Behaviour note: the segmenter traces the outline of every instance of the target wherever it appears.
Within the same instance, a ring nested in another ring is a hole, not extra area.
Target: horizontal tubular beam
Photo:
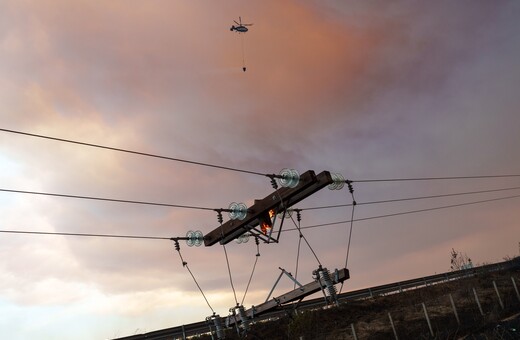
[[[326,287],[325,281],[324,283],[321,279],[307,284],[270,300],[266,302],[246,310],[246,314],[249,319],[251,319],[255,316],[268,312],[282,305],[298,300],[315,293]],[[331,278],[334,284],[340,283],[350,278],[348,269],[344,268],[339,270],[338,271],[337,278],[334,272],[331,273]],[[230,324],[234,324],[234,320],[230,319]]]
[[[328,171],[324,171],[317,176],[311,169],[300,176],[300,180],[297,186],[293,188],[284,187],[279,189],[271,194],[260,200],[256,200],[254,205],[248,209],[246,217],[242,220],[229,220],[220,227],[218,227],[204,236],[204,240],[205,246],[211,246],[217,243],[226,244],[241,235],[259,225],[259,217],[268,214],[269,210],[274,209],[276,213],[280,212],[283,208],[288,208],[293,205],[323,188],[333,182],[331,175]]]

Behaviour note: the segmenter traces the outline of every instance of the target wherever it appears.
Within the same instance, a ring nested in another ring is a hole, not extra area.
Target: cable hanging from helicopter
[[[238,22],[234,20],[233,19],[234,23],[238,26],[232,25],[229,31],[233,31],[238,32],[241,37],[242,57],[243,66],[242,68],[245,73],[246,70],[245,60],[244,43],[244,39],[242,34],[240,33],[246,33],[249,29],[246,27],[254,25],[252,24],[248,24],[242,23],[241,18],[239,15],[239,20]]]

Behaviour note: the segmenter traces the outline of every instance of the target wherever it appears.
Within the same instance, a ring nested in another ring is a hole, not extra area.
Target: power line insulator
[[[284,211],[279,212],[277,215],[280,219],[281,218],[290,218],[291,217],[293,212],[294,212],[294,209],[286,209],[285,212],[285,217],[284,216]]]
[[[189,230],[186,235],[187,239],[186,242],[189,247],[195,246],[198,247],[202,244],[203,240],[203,233],[199,230],[195,231]]]
[[[243,243],[247,243],[251,234],[249,233],[245,233],[243,234],[238,237],[237,236],[236,243],[240,244]]]
[[[318,281],[325,285],[322,289],[329,303],[334,303],[338,305],[337,295],[337,291],[333,281],[331,275],[330,271],[326,268],[321,267],[321,264],[318,269],[313,272],[313,278]],[[328,294],[325,294],[325,290],[326,290]]]
[[[279,175],[278,181],[279,183],[282,187],[286,187],[293,188],[297,186],[300,180],[300,175],[297,170],[292,169],[288,169],[286,168],[281,171]]]
[[[242,332],[247,332],[250,328],[250,326],[251,320],[247,317],[244,306],[239,304],[236,305],[236,306],[230,309],[230,312],[234,315],[238,315],[241,322],[239,327],[244,331]],[[237,330],[238,332],[238,327]]]
[[[234,220],[238,219],[239,220],[243,220],[247,216],[247,212],[248,208],[247,207],[244,203],[240,203],[232,202],[229,206],[229,212],[228,212],[230,219]]]
[[[345,178],[339,173],[331,173],[331,175],[333,182],[327,187],[331,190],[340,190],[344,187],[345,183]]]
[[[219,315],[214,313],[213,315],[206,318],[206,322],[211,325],[212,323],[215,328],[215,332],[218,340],[225,339],[225,335],[224,330],[222,323],[221,318]]]
[[[238,309],[238,313],[240,318],[242,322],[241,325],[244,331],[245,331],[249,330],[250,320],[247,318],[244,307],[245,306],[241,305],[236,309]]]

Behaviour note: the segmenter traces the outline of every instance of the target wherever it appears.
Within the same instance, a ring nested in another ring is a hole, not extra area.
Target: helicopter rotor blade
[[[240,25],[242,25],[241,21],[241,17],[239,15],[239,19]]]
[[[236,24],[240,26],[241,24],[240,25],[237,21],[233,20]]]

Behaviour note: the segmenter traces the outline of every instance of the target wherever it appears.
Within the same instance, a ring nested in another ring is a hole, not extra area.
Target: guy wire
[[[179,255],[182,262],[183,267],[187,267],[186,268],[191,276],[202,295],[208,306],[212,312],[214,315],[215,313],[215,312],[211,306],[203,291],[200,286],[195,277],[191,271],[189,267],[187,262],[185,261],[184,260],[180,251],[180,247],[178,241],[175,240],[175,247],[178,252]]]
[[[241,302],[241,305],[243,305],[251,282],[253,277],[258,260],[260,256],[259,247],[259,242],[257,237],[255,237],[256,246],[257,248],[257,252],[255,260],[251,274],[249,280],[247,284],[243,298]]]
[[[235,302],[238,306],[238,300],[236,294],[235,288],[233,282],[231,270],[227,252],[226,247],[224,243],[222,243],[223,248],[225,255],[230,282],[232,290],[234,295]],[[222,238],[224,238],[222,226],[222,222],[223,220],[221,211],[217,211],[218,216],[218,220],[220,224],[221,234]]]

